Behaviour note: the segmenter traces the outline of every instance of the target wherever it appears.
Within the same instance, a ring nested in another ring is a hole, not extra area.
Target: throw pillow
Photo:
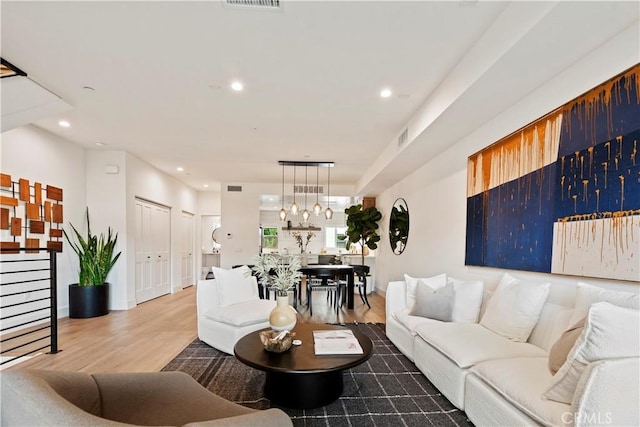
[[[536,324],[549,292],[550,283],[539,284],[523,283],[509,275],[505,274],[487,305],[487,308],[481,320],[480,324],[485,327],[516,342],[526,342]]]
[[[405,281],[407,286],[406,307],[410,309],[414,306],[416,289],[419,280],[421,280],[426,284],[433,289],[438,289],[445,286],[447,282],[446,274],[443,273],[429,278],[414,278],[406,274],[404,274]]]
[[[553,377],[552,383],[542,397],[551,400],[571,404],[573,400],[576,387],[584,370],[588,364],[599,360],[630,357],[640,357],[640,310],[624,308],[605,302],[600,302],[592,305],[588,313],[583,331],[568,355],[567,360]]]
[[[577,283],[576,296],[574,311],[568,324],[574,324],[587,315],[590,307],[593,303],[600,302],[608,302],[617,306],[636,309],[640,309],[640,295],[629,292],[608,290],[580,282]]]
[[[415,301],[414,305],[408,315],[424,317],[447,322],[451,322],[454,309],[455,296],[456,296],[453,284],[449,284],[439,289],[433,289],[421,280],[419,280],[416,288]]]
[[[448,278],[448,283],[453,284],[455,292],[455,302],[452,317],[452,321],[457,322],[464,322],[477,323],[481,308],[484,290],[484,285],[482,281],[469,281],[467,282],[453,278]]]
[[[564,332],[560,338],[554,343],[549,352],[548,364],[550,372],[555,375],[556,373],[565,362],[569,353],[575,344],[575,343],[582,332],[587,318],[585,317]]]
[[[218,295],[221,307],[225,307],[230,305],[252,300],[259,299],[258,290],[256,285],[250,274],[248,267],[244,266],[231,270],[227,270],[219,268],[214,268],[214,273],[216,280]]]

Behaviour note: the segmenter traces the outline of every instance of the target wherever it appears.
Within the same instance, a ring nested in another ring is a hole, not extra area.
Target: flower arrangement
[[[289,258],[288,263],[285,263],[285,259],[281,257],[267,254],[262,255],[258,255],[253,258],[254,265],[253,269],[256,273],[262,285],[276,291],[278,295],[284,295],[300,281],[302,274],[299,270],[301,267],[301,263],[299,257],[295,256]]]
[[[309,230],[307,233],[305,239],[299,231],[295,231],[291,233],[294,238],[296,241],[300,249],[301,253],[306,253],[307,248],[308,244],[311,239],[311,238],[315,237],[315,233]]]

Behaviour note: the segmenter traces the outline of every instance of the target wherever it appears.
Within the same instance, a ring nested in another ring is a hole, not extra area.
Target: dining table
[[[347,309],[354,309],[354,267],[350,265],[338,264],[334,265],[332,264],[309,264],[305,266],[302,266],[299,270],[304,274],[308,276],[327,277],[347,277]]]

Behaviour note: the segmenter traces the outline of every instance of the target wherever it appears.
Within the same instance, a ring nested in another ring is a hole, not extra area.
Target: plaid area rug
[[[454,407],[386,337],[384,324],[347,324],[350,328],[359,330],[371,338],[374,346],[373,354],[368,361],[354,368],[344,371],[344,394],[336,401],[324,407],[308,410],[281,408],[292,418],[294,426],[472,426],[465,413]],[[161,370],[166,371],[181,371],[190,375],[209,390],[229,400],[256,409],[265,409],[271,407],[269,400],[263,397],[265,374],[241,363],[234,357],[218,351],[197,339]]]

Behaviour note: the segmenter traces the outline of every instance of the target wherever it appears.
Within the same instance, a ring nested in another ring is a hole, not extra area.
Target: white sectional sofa
[[[526,342],[516,342],[489,329],[479,323],[469,322],[445,322],[409,314],[413,300],[408,296],[407,281],[390,282],[386,292],[386,335],[454,405],[465,412],[471,421],[478,426],[569,425],[640,425],[640,357],[611,358],[586,364],[571,403],[563,403],[542,397],[553,381],[548,365],[548,351],[569,326],[574,316],[574,308],[545,302],[538,319]],[[492,294],[484,291],[481,309],[475,322],[480,321]],[[629,306],[637,310],[638,298],[637,294]],[[630,354],[638,354],[638,348],[630,348]],[[636,332],[639,325],[631,326]]]

